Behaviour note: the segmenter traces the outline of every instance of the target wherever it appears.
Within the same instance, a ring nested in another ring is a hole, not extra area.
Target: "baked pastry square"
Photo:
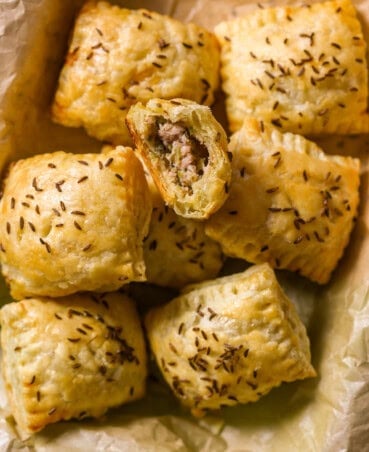
[[[98,417],[105,413],[107,409],[143,397],[145,392],[146,366],[146,351],[143,333],[134,302],[123,294],[111,293],[109,294],[79,294],[57,299],[43,298],[33,298],[6,305],[1,309],[1,327],[2,369],[12,412],[19,428],[27,433],[35,433],[51,423],[72,418]]]
[[[157,363],[165,379],[182,404],[192,409],[193,414],[198,415],[207,410],[215,410],[222,407],[255,401],[283,382],[288,382],[315,376],[315,372],[310,362],[309,342],[305,328],[298,317],[295,308],[283,292],[276,279],[273,271],[267,264],[252,267],[244,272],[188,287],[183,294],[173,300],[168,304],[151,310],[148,314],[145,322],[151,347]]]
[[[167,206],[158,194],[153,194],[153,211],[149,231],[144,243],[144,256],[147,281],[165,287],[180,288],[187,284],[193,283],[213,278],[217,276],[224,262],[222,250],[219,244],[205,235],[205,223],[178,216],[172,209]]]
[[[226,255],[242,258],[253,263],[269,262],[273,267],[295,271],[312,280],[321,284],[327,283],[348,242],[354,223],[359,201],[359,177],[360,161],[351,157],[331,156],[327,155],[314,143],[301,136],[288,133],[283,134],[275,128],[255,119],[245,119],[243,127],[231,137],[229,148],[233,154],[233,176],[229,197],[224,205],[207,223],[206,232],[209,236],[220,243]]]
[[[221,43],[221,52],[223,89],[227,95],[226,107],[230,128],[233,132],[241,128],[244,116],[254,116],[274,125],[282,130],[302,134],[343,134],[369,132],[369,121],[367,112],[368,84],[366,47],[360,23],[356,16],[356,11],[350,0],[337,0],[309,5],[260,9],[248,15],[218,24],[214,30]]]
[[[180,99],[165,100],[161,99],[151,99],[145,107],[140,102],[130,108],[126,121],[135,144],[142,157],[145,164],[153,178],[163,199],[177,214],[187,218],[200,219],[205,219],[221,207],[228,195],[228,189],[231,178],[231,168],[229,155],[227,149],[227,137],[221,125],[217,122],[209,108],[188,100]]]
[[[145,103],[151,98],[156,97],[166,98],[183,97],[208,105],[213,103],[215,90],[219,82],[219,47],[215,36],[196,24],[184,24],[172,18],[142,9],[132,10],[121,8],[105,2],[87,2],[77,18],[65,64],[61,73],[52,111],[53,120],[65,126],[84,127],[89,134],[101,140],[116,144],[130,144],[131,140],[124,122],[129,107],[138,101]]]
[[[0,223],[1,239],[0,256],[3,274],[10,285],[12,298],[19,299],[35,295],[58,297],[80,291],[114,291],[129,281],[145,281],[145,266],[143,258],[143,240],[148,231],[151,213],[151,198],[141,163],[130,148],[120,147],[106,154],[69,154],[61,151],[37,156],[16,162],[11,168],[5,182],[4,193],[0,205]]]

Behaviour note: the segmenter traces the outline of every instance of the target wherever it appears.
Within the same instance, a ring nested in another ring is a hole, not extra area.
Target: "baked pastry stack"
[[[226,255],[242,258],[253,263],[267,262],[275,268],[292,270],[320,284],[328,282],[348,243],[358,210],[360,161],[349,157],[328,156],[314,143],[299,135],[363,133],[368,131],[368,76],[365,41],[355,8],[349,0],[337,0],[305,6],[289,6],[259,9],[248,15],[218,24],[214,30],[221,44],[221,61],[222,87],[227,96],[226,103],[227,115],[232,135],[229,148],[233,156],[233,174],[229,197],[220,210],[212,216],[206,226],[206,234],[220,243]]]
[[[142,330],[133,304],[127,297],[113,292],[132,281],[147,281],[145,259],[148,263],[148,281],[176,287],[217,275],[223,261],[220,246],[205,235],[205,227],[191,219],[181,218],[156,198],[154,217],[149,231],[153,197],[149,191],[141,164],[131,149],[117,147],[99,155],[73,155],[62,152],[48,154],[17,162],[9,171],[1,204],[0,230],[4,231],[1,242],[2,270],[14,298],[22,301],[5,307],[2,314],[3,367],[13,413],[20,428],[32,433],[55,421],[74,417],[99,416],[109,407],[141,397],[145,392],[146,361]],[[206,143],[211,149],[203,165],[208,180],[208,167],[215,165],[214,151],[224,172],[212,178],[202,215],[207,216],[224,202],[231,174],[225,134],[208,109],[198,104],[211,105],[219,77],[219,48],[215,36],[204,29],[192,24],[185,25],[169,17],[145,10],[128,10],[101,2],[88,2],[78,16],[52,109],[53,120],[64,125],[85,128],[90,135],[113,144],[132,143],[124,121],[130,106],[157,97],[172,99],[179,96],[195,102],[177,101],[188,110],[199,112],[210,122],[211,136],[206,136]],[[171,240],[162,247],[157,240],[166,235],[164,228],[169,230]],[[25,367],[25,361],[35,358],[34,365]],[[212,142],[215,133],[219,142],[214,146]],[[161,265],[155,263],[162,252]],[[196,197],[201,192],[200,187],[194,190]],[[36,317],[43,317],[39,326]]]
[[[294,271],[320,284],[328,282],[348,243],[358,210],[360,161],[351,157],[328,156],[315,144],[299,134],[360,133],[368,131],[366,46],[355,10],[349,1],[342,0],[302,7],[286,7],[262,10],[217,26],[215,30],[221,44],[222,87],[227,95],[227,114],[231,131],[235,132],[230,142],[232,177],[227,189],[227,198],[217,210],[211,212],[205,224],[205,233],[220,244],[225,254],[259,264],[242,273],[184,288],[181,295],[166,305],[150,311],[145,322],[152,351],[164,378],[180,401],[196,415],[225,406],[254,401],[282,382],[314,376],[306,331],[276,280],[272,267]],[[161,165],[168,153],[158,130],[163,126],[156,115],[173,124],[171,109],[152,101],[145,107],[138,104],[128,113],[127,120],[139,149],[162,189],[168,170]],[[162,195],[170,205],[172,199],[162,190]]]
[[[5,305],[1,311],[3,362],[2,368],[13,414],[20,429],[28,433],[37,432],[50,423],[75,417],[100,416],[110,407],[142,397],[145,391],[146,367],[146,352],[143,332],[134,302],[125,295],[114,292],[130,281],[145,281],[145,266],[143,258],[143,241],[148,231],[151,213],[151,197],[141,164],[130,148],[119,147],[104,154],[68,154],[62,151],[18,161],[9,169],[0,206],[1,254],[2,270],[14,298],[21,301]]]

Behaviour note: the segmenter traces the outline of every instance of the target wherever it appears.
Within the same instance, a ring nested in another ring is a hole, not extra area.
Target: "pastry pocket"
[[[113,293],[105,295],[87,294],[72,295],[55,300],[48,298],[33,298],[6,305],[1,310],[1,328],[2,370],[13,416],[20,430],[29,433],[34,433],[42,429],[48,424],[73,418],[99,417],[105,413],[107,409],[143,397],[145,392],[146,366],[146,354],[144,337],[139,318],[133,301],[123,294]]]
[[[156,97],[167,98],[184,97],[209,106],[214,102],[214,90],[218,87],[219,57],[219,47],[215,36],[196,24],[184,24],[167,16],[141,9],[131,10],[111,5],[106,2],[86,2],[77,18],[65,63],[60,75],[59,82],[52,108],[52,116],[54,121],[63,125],[73,127],[84,127],[88,134],[100,140],[116,144],[130,144],[131,140],[124,122],[129,107],[138,101],[145,103],[151,98]]]
[[[145,281],[145,267],[143,257],[143,240],[147,233],[151,214],[151,198],[141,163],[130,148],[120,147],[103,155],[95,154],[69,154],[61,151],[37,156],[16,162],[10,169],[5,184],[3,197],[0,203],[0,221],[1,241],[0,256],[3,274],[10,286],[12,296],[17,299],[35,295],[50,296],[63,296],[79,291],[112,291],[131,281]]]
[[[282,134],[275,128],[255,119],[245,119],[243,127],[232,136],[229,147],[233,154],[233,176],[229,198],[221,209],[207,222],[206,233],[212,238],[220,243],[225,254],[241,258],[253,263],[269,262],[273,267],[295,271],[312,280],[321,284],[327,283],[348,242],[357,212],[359,197],[359,160],[353,158],[327,155],[314,143],[301,136],[288,133]]]
[[[208,107],[199,105],[194,102],[182,99],[175,99],[168,101],[160,99],[151,99],[145,107],[139,103],[132,107],[127,116],[127,124],[135,143],[164,200],[177,214],[187,218],[200,219],[206,219],[222,205],[227,197],[231,176],[231,169],[229,157],[227,150],[227,137],[221,125],[216,121]]]
[[[301,6],[288,6],[260,9],[247,15],[216,25],[215,32],[221,44],[221,62],[222,86],[227,96],[226,107],[230,128],[233,132],[241,128],[244,116],[254,116],[285,131],[302,134],[346,134],[369,132],[369,121],[367,111],[368,85],[366,47],[360,23],[356,16],[355,8],[349,0],[337,0]]]
[[[275,387],[283,383],[315,376],[315,372],[310,362],[309,342],[305,328],[298,317],[295,309],[280,287],[271,268],[265,264],[251,267],[244,272],[188,287],[184,293],[166,305],[151,310],[146,317],[145,323],[152,352],[165,379],[182,404],[192,409],[192,413],[197,415],[207,410],[216,410],[222,407],[255,401]]]
[[[178,288],[188,284],[216,277],[223,264],[223,255],[220,245],[205,235],[205,226],[203,222],[181,217],[163,203],[161,199],[156,198],[155,202],[148,235],[144,243],[144,256],[147,281],[162,286]]]

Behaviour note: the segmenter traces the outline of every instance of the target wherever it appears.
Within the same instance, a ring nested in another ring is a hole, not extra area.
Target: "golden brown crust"
[[[145,391],[146,365],[146,354],[144,338],[139,318],[133,301],[123,294],[112,293],[100,295],[88,294],[73,295],[55,300],[47,298],[35,298],[5,305],[1,311],[1,323],[2,369],[13,415],[20,430],[30,433],[38,432],[48,424],[73,418],[100,417],[108,408],[141,398]]]
[[[61,152],[40,155],[19,161],[13,165],[5,182],[4,195],[0,203],[1,259],[3,273],[10,285],[12,295],[16,300],[30,295],[61,296],[80,291],[113,291],[132,280],[141,281],[145,279],[145,267],[143,259],[143,240],[148,230],[151,212],[151,199],[141,164],[130,148],[118,148],[102,156],[97,154],[69,154]]]
[[[162,286],[180,288],[184,285],[216,277],[223,265],[223,255],[219,244],[205,235],[205,226],[203,222],[185,218],[178,215],[171,209],[167,207],[161,199],[156,198],[148,235],[144,243],[144,256],[147,281]]]
[[[245,272],[188,287],[183,293],[168,304],[150,311],[145,322],[151,347],[158,365],[165,379],[181,402],[195,413],[204,410],[214,410],[227,406],[255,401],[275,387],[282,383],[315,376],[315,372],[310,363],[309,342],[305,328],[299,319],[293,305],[282,291],[269,264],[251,267]]]
[[[312,280],[321,284],[327,283],[348,242],[355,218],[359,200],[359,160],[348,157],[332,156],[325,155],[317,145],[301,136],[288,133],[282,134],[275,128],[255,119],[245,119],[243,127],[231,137],[230,148],[233,154],[233,176],[229,198],[221,209],[207,222],[206,233],[212,238],[220,243],[225,254],[241,258],[254,263],[268,262],[274,267],[296,271]]]
[[[336,0],[304,6],[288,6],[260,9],[243,17],[218,24],[215,30],[221,44],[223,90],[227,93],[226,107],[230,128],[233,132],[241,128],[244,116],[254,116],[285,131],[302,134],[361,133],[369,131],[369,117],[367,113],[368,83],[366,56],[366,45],[356,11],[350,0]]]
[[[77,127],[84,127],[91,136],[116,144],[130,144],[131,140],[124,122],[129,107],[137,101],[147,102],[150,98],[157,97],[165,98],[184,97],[210,106],[214,99],[214,90],[218,87],[219,49],[216,37],[198,25],[184,24],[167,16],[141,9],[135,10],[123,9],[105,2],[86,2],[77,19],[65,64],[61,73],[52,111],[54,121],[66,126]]]
[[[228,189],[231,178],[231,168],[227,148],[227,138],[222,126],[215,120],[209,108],[184,99],[173,99],[169,101],[158,99],[151,99],[145,107],[139,103],[130,108],[126,121],[134,141],[164,200],[177,214],[187,218],[200,219],[206,219],[223,204],[228,195]]]

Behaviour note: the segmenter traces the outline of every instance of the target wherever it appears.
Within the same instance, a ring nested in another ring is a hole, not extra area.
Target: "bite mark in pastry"
[[[213,116],[209,108],[184,99],[173,99],[169,101],[158,99],[151,99],[145,107],[139,103],[131,107],[126,120],[133,139],[165,202],[178,214],[187,218],[206,219],[222,205],[227,197],[231,178],[231,168],[229,156],[227,150],[227,138],[223,129]]]
[[[359,200],[359,175],[360,163],[358,159],[347,157],[326,155],[316,144],[300,136],[289,133],[282,134],[275,128],[255,119],[247,118],[244,122],[243,127],[231,137],[229,148],[233,155],[233,177],[229,197],[224,205],[206,224],[206,233],[212,238],[220,243],[225,254],[241,258],[254,263],[269,262],[273,267],[295,271],[312,280],[321,284],[327,283],[348,242],[357,211]]]
[[[0,203],[0,220],[1,242],[0,255],[3,273],[10,286],[12,296],[16,299],[34,295],[61,296],[80,291],[112,291],[131,281],[145,281],[145,267],[143,257],[143,240],[147,233],[151,214],[151,198],[141,163],[130,148],[120,147],[103,155],[93,154],[71,154],[60,152],[40,155],[14,163],[6,179],[3,197]]]
[[[98,417],[105,413],[107,409],[143,397],[145,391],[146,365],[146,352],[142,328],[134,303],[126,295],[115,293],[109,294],[79,294],[58,299],[42,298],[33,298],[6,305],[1,309],[1,326],[2,370],[13,415],[20,430],[30,433],[35,433],[51,423],[72,418]]]
[[[182,404],[192,409],[193,414],[197,415],[206,410],[215,410],[222,407],[255,401],[275,387],[283,383],[315,376],[315,372],[310,362],[309,342],[305,328],[299,319],[293,305],[283,292],[276,279],[273,271],[267,264],[252,267],[244,272],[187,287],[183,294],[173,300],[168,304],[151,310],[148,314],[145,322],[150,344],[157,363],[165,379]]]
[[[215,36],[196,24],[184,24],[170,17],[143,9],[131,10],[117,7],[105,2],[87,2],[77,18],[65,64],[61,73],[52,111],[53,120],[65,126],[84,127],[91,136],[115,144],[130,144],[131,140],[124,122],[129,107],[138,101],[145,103],[152,97],[168,98],[184,97],[209,106],[214,102],[214,92],[218,85],[219,47]]]
[[[222,87],[227,95],[226,106],[230,129],[234,132],[240,128],[245,116],[254,116],[285,131],[302,134],[363,133],[369,130],[369,117],[367,113],[368,85],[366,54],[366,45],[355,9],[350,0],[336,0],[301,6],[288,6],[260,9],[247,15],[216,25],[215,32],[221,43],[222,77]]]

